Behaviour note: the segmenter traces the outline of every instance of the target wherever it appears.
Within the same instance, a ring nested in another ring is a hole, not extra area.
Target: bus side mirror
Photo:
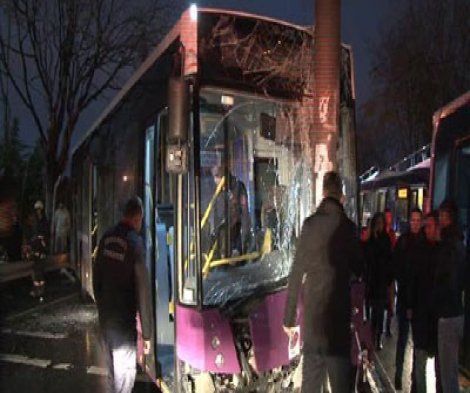
[[[183,77],[170,77],[169,82],[168,112],[169,116],[167,140],[166,159],[166,168],[169,173],[178,174],[185,174],[188,170],[188,147],[187,142],[188,138],[189,116],[189,101],[188,86]]]

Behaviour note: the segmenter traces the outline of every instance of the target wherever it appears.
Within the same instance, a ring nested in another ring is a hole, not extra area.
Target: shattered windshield
[[[201,232],[201,251],[204,303],[208,305],[222,305],[262,287],[273,288],[284,285],[293,259],[295,242],[304,218],[310,213],[311,189],[311,171],[304,158],[303,145],[295,126],[297,109],[294,105],[237,95],[207,89],[202,91],[200,102]]]

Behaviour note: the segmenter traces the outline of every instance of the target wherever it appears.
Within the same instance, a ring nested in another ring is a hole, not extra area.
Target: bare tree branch
[[[27,61],[27,56],[19,56],[19,60],[21,64],[22,77],[17,77],[17,75],[13,74],[13,69],[15,68],[9,60],[7,54],[10,46],[6,44],[2,33],[0,36],[0,61],[2,64],[3,71],[8,78],[17,93],[24,104],[29,110],[38,129],[43,143],[47,143],[47,138],[37,110],[33,102],[31,93],[28,87],[29,79],[25,65]],[[18,51],[20,54],[23,47],[23,38],[20,37],[19,28],[17,41],[18,47]]]
[[[392,152],[387,159],[384,153],[381,165],[388,165],[430,142],[432,132],[432,116],[435,110],[470,88],[470,75],[467,68],[470,62],[470,3],[466,0],[404,0],[395,17],[387,21],[372,50],[374,62],[370,73],[374,89],[369,102],[369,107],[374,107],[373,111],[359,111],[360,115],[368,118],[358,120],[362,124],[373,129],[372,138],[375,143],[368,143],[370,155],[372,149]],[[399,135],[394,152],[390,145],[388,138]],[[380,142],[386,145],[379,146]]]
[[[156,43],[164,28],[161,22],[166,21],[162,16],[173,8],[175,3],[168,0],[143,0],[137,4],[124,0],[2,0],[0,5],[14,26],[14,40],[7,39],[7,29],[0,25],[0,68],[32,116],[47,152],[47,187],[50,192],[56,178],[65,169],[68,159],[71,139],[81,116],[86,108],[108,90],[115,87],[122,73],[142,60],[142,54]]]

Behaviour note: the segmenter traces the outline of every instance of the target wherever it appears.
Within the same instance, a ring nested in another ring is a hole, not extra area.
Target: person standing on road
[[[137,352],[136,347],[137,336],[136,325],[136,316],[138,311],[140,316],[145,356],[150,353],[153,330],[152,305],[149,280],[145,262],[143,239],[138,234],[142,228],[143,208],[140,198],[134,197],[127,202],[121,221],[114,227],[106,232],[100,242],[96,259],[94,264],[93,281],[93,287],[98,310],[99,323],[104,345],[108,371],[108,388],[110,393],[130,393],[134,385],[136,373]]]
[[[44,206],[41,200],[35,202],[34,207],[35,213],[30,234],[27,237],[27,242],[26,253],[29,259],[33,260],[33,272],[32,276],[33,282],[33,288],[29,294],[43,302],[45,289],[45,266],[49,249],[49,223],[44,213]]]
[[[438,354],[442,387],[443,393],[459,393],[458,370],[458,359],[460,342],[463,338],[464,320],[463,296],[465,283],[465,251],[462,234],[458,227],[456,216],[457,210],[452,202],[444,201],[439,208],[440,244],[433,290],[433,302],[438,320]]]
[[[340,201],[342,197],[342,182],[337,172],[327,172],[323,180],[323,199],[316,212],[305,220],[297,246],[295,258],[289,278],[288,291],[284,319],[284,329],[290,338],[295,333],[297,302],[304,275],[304,322],[303,331],[304,343],[303,352],[302,393],[320,393],[328,374],[333,393],[348,393],[350,389],[351,362],[350,358],[351,344],[351,318],[350,281],[353,273],[358,276],[362,270],[362,261],[359,241],[356,237],[355,226],[346,216]]]
[[[386,309],[387,313],[386,322],[386,333],[388,337],[392,336],[391,326],[393,318],[395,314],[396,285],[394,279],[389,286],[387,290],[387,302]],[[394,228],[394,220],[392,211],[387,207],[384,212],[385,224],[385,233],[389,236],[392,252],[397,242],[397,237]]]
[[[54,215],[54,254],[60,254],[68,252],[68,248],[71,224],[70,214],[64,203],[60,202],[58,207]]]
[[[367,304],[371,306],[371,312],[370,314],[374,337],[374,346],[380,351],[383,347],[383,330],[384,314],[387,301],[387,289],[391,281],[391,271],[390,262],[391,252],[390,237],[385,233],[384,217],[382,213],[376,213],[373,217],[371,223],[370,237],[366,245],[366,260],[367,264],[366,273],[367,299]]]
[[[416,393],[426,393],[427,389],[426,384],[427,379],[426,366],[428,358],[437,356],[437,321],[434,315],[433,309],[432,294],[437,258],[439,252],[438,233],[438,222],[437,213],[428,213],[425,218],[424,232],[425,236],[420,246],[417,259],[411,269],[411,276],[408,289],[408,293],[409,298],[407,303],[409,308],[408,315],[411,319],[412,333],[414,346],[413,365],[413,370],[415,389]],[[436,391],[441,393],[438,363],[436,358]]]
[[[420,248],[423,240],[423,235],[421,226],[422,222],[422,211],[416,208],[411,210],[410,215],[410,231],[401,235],[398,241],[393,254],[393,258],[394,278],[396,279],[398,291],[397,296],[397,311],[398,333],[395,364],[396,364],[395,383],[395,387],[398,391],[402,389],[402,385],[404,361],[406,347],[410,330],[410,323],[409,316],[407,312],[409,308],[408,304],[409,284],[413,267],[416,262],[419,258],[421,250]]]
[[[384,212],[385,227],[385,231],[388,236],[389,236],[391,244],[392,249],[394,248],[397,242],[397,237],[394,228],[394,222],[393,215],[392,211],[388,208],[386,208]]]

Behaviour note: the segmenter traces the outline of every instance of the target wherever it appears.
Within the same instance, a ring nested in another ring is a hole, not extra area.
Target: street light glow
[[[189,10],[190,14],[191,20],[196,21],[197,19],[197,6],[194,2],[193,5],[192,3]]]

